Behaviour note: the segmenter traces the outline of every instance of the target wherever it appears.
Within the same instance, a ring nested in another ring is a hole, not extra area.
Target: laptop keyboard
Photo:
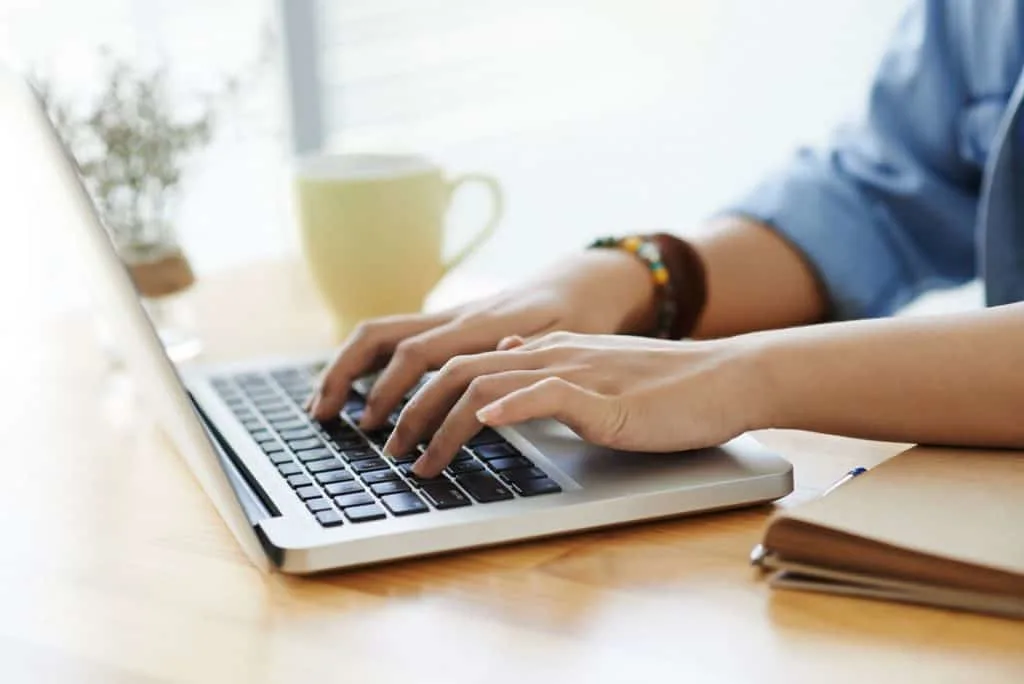
[[[496,432],[486,427],[466,443],[440,477],[422,480],[410,471],[418,454],[391,461],[380,452],[396,423],[400,408],[393,412],[385,428],[364,432],[356,428],[364,408],[364,398],[353,389],[339,419],[326,423],[313,422],[302,409],[321,366],[283,368],[264,373],[251,372],[213,378],[212,385],[300,500],[324,528],[504,501],[559,492],[563,489],[540,468]]]

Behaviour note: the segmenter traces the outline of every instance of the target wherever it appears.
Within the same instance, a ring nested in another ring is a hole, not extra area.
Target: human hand
[[[559,264],[556,270],[524,286],[443,313],[402,315],[374,320],[362,324],[344,343],[307,407],[315,419],[326,420],[336,417],[347,398],[353,379],[383,368],[368,397],[361,425],[369,430],[380,427],[410,389],[414,387],[424,373],[437,368],[454,356],[494,350],[502,339],[512,335],[535,336],[559,330],[593,333],[638,332],[653,326],[654,289],[647,268],[632,255],[612,250],[589,250]]]
[[[748,430],[765,425],[766,394],[757,366],[756,339],[738,338],[701,342],[671,342],[625,336],[555,333],[528,342],[506,342],[499,351],[453,358],[408,402],[384,450],[395,456],[406,454],[426,435],[434,435],[413,469],[420,477],[433,477],[446,467],[458,449],[484,425],[503,426],[538,418],[553,418],[563,423],[587,441],[604,446],[633,451],[665,452],[717,445]]]

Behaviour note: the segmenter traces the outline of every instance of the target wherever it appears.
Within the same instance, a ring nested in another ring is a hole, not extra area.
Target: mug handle
[[[494,177],[479,173],[471,173],[455,177],[448,185],[449,200],[459,188],[468,183],[481,183],[489,189],[492,199],[492,209],[491,216],[480,231],[462,248],[444,264],[443,269],[445,274],[457,266],[484,243],[494,232],[503,214],[504,204],[503,194],[499,183]]]

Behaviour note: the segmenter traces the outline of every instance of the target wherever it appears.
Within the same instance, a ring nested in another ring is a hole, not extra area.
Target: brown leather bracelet
[[[672,235],[664,233],[656,233],[648,236],[659,248],[672,285],[670,290],[675,298],[675,319],[670,330],[670,339],[681,339],[691,337],[696,330],[707,302],[707,292],[706,271],[703,259],[691,243]]]
[[[645,235],[635,235],[619,238],[601,238],[591,244],[591,248],[618,248],[632,253],[644,262],[651,271],[655,286],[656,325],[650,336],[666,339],[680,339],[691,336],[696,329],[707,300],[706,274],[703,259],[691,244],[666,232]]]

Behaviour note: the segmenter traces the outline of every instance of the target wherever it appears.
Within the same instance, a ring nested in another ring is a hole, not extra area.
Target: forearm
[[[859,321],[815,326],[751,336],[766,399],[759,422],[766,426],[802,429],[872,439],[908,442],[1017,447],[1024,447],[1024,303],[948,316]]]
[[[823,319],[827,304],[811,269],[800,254],[769,228],[743,218],[724,218],[713,222],[703,234],[691,240],[704,261],[706,271],[708,300],[694,337],[703,338],[722,337],[741,333],[815,323]]]

